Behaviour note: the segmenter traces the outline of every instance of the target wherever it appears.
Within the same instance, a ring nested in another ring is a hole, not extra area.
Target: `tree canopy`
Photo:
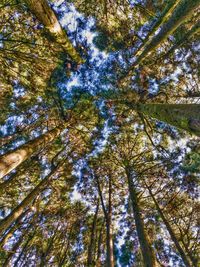
[[[96,267],[198,267],[200,263],[199,254],[199,218],[200,138],[199,43],[199,14],[200,0],[170,0],[166,1],[150,0],[67,0],[2,0],[0,4],[0,178],[0,266],[24,267],[28,266],[77,267],[81,266]]]

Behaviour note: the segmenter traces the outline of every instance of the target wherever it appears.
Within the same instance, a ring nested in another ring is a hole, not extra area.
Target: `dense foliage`
[[[171,0],[167,1],[149,0],[80,0],[2,0],[0,4],[0,204],[0,266],[59,266],[76,266],[169,267],[199,267],[199,195],[200,147],[199,143],[200,133],[199,48],[199,0]]]

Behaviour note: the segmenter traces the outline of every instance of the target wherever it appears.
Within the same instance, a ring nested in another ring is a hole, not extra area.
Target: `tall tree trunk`
[[[154,36],[150,42],[146,45],[141,53],[132,67],[136,67],[138,65],[145,59],[147,55],[154,50],[171,34],[186,20],[193,15],[193,11],[199,6],[199,0],[182,0],[177,6],[171,16],[166,23],[164,23],[161,29],[158,34]]]
[[[56,167],[54,167],[52,171],[39,183],[17,207],[5,218],[0,222],[0,233],[4,232],[7,228],[8,227],[22,214],[25,208],[29,207],[29,206],[37,195],[41,192],[49,181],[50,179],[55,173],[58,169],[61,164],[61,163]]]
[[[103,236],[103,231],[105,220],[105,218],[100,229],[99,237],[98,238],[97,251],[96,266],[97,267],[101,267],[101,248]]]
[[[183,129],[189,132],[198,136],[200,136],[200,104],[138,104],[137,108],[136,109],[141,112],[151,117],[155,118],[159,120],[167,123],[178,128]]]
[[[160,16],[159,17],[153,25],[152,29],[149,32],[145,38],[145,39],[142,45],[136,53],[135,56],[138,56],[140,53],[141,49],[145,47],[149,42],[150,44],[151,39],[156,31],[157,31],[162,24],[167,20],[169,16],[180,1],[172,0],[171,1],[170,0]]]
[[[114,267],[114,252],[113,241],[112,224],[112,184],[111,177],[109,177],[109,191],[108,208],[106,220],[106,231],[107,239],[106,237],[107,251],[107,266],[110,267]]]
[[[75,61],[80,64],[83,62],[80,56],[75,49],[71,43],[65,32],[62,28],[57,18],[55,13],[49,5],[47,1],[48,0],[23,0],[31,11],[37,18],[47,29],[56,42],[61,45],[62,49],[68,53],[74,61]]]
[[[46,146],[46,144],[52,141],[60,134],[61,130],[62,127],[57,127],[52,130],[36,138],[17,148],[12,151],[8,152],[0,157],[0,178],[2,178],[9,173],[32,155],[37,152],[39,151]]]
[[[154,196],[150,188],[150,187],[147,186],[149,193],[152,198],[157,210],[159,213],[166,227],[168,232],[169,232],[170,236],[176,247],[176,248],[180,255],[186,267],[191,267],[190,261],[188,260],[186,255],[184,251],[180,245],[179,242],[176,237],[172,228],[164,214],[159,206],[159,205]]]
[[[133,181],[131,175],[131,170],[127,166],[126,171],[126,175],[127,175],[130,198],[132,203],[133,212],[136,226],[136,229],[143,257],[144,267],[155,267],[157,266],[156,257],[151,246],[146,233],[145,231],[144,222],[142,217],[136,190],[135,189]]]
[[[90,240],[90,242],[88,250],[88,258],[87,263],[88,261],[88,267],[94,266],[94,262],[95,248],[95,235],[97,223],[97,220],[99,208],[99,198],[98,201],[96,205],[96,209],[93,220],[92,225]]]
[[[103,198],[98,176],[96,176],[98,191],[102,207],[104,214],[106,225],[106,245],[107,249],[106,266],[109,267],[114,267],[114,260],[113,245],[112,226],[112,194],[111,177],[109,177],[109,194],[108,207],[107,209],[104,203]]]

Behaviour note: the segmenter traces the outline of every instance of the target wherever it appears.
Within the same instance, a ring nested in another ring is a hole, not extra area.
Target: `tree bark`
[[[200,104],[137,104],[139,105],[135,108],[139,111],[151,117],[155,118],[159,120],[167,123],[178,128],[183,129],[189,132],[198,136],[200,136]]]
[[[88,267],[94,266],[94,259],[95,245],[94,247],[95,243],[95,234],[97,222],[97,218],[99,209],[99,198],[96,206],[96,209],[93,220],[92,225],[91,233],[90,242],[88,250]]]
[[[111,177],[109,177],[109,194],[108,207],[107,209],[104,203],[101,189],[98,176],[96,176],[98,191],[102,207],[104,214],[106,225],[106,245],[107,249],[106,264],[107,267],[114,267],[114,260],[113,245],[112,226],[112,186]]]
[[[23,213],[24,209],[28,207],[34,199],[41,191],[46,185],[49,181],[53,174],[54,175],[58,169],[58,165],[57,167],[54,167],[52,171],[35,187],[21,203],[5,218],[0,222],[0,233],[2,233]],[[60,163],[59,167],[61,165]]]
[[[0,157],[0,178],[2,178],[13,170],[32,155],[37,152],[39,151],[46,146],[46,144],[52,141],[60,134],[61,130],[62,127],[57,127],[52,130],[36,138],[17,148],[12,151],[8,152]]]
[[[145,39],[142,45],[136,53],[135,56],[137,56],[139,55],[141,50],[150,42],[154,34],[159,28],[168,18],[169,16],[180,1],[172,0],[171,0],[167,5],[160,16],[153,25],[152,29],[149,32],[145,38]]]
[[[99,237],[98,238],[97,253],[96,263],[96,267],[100,267],[102,266],[101,263],[101,258],[100,260],[101,254],[101,248],[103,236],[103,231],[105,220],[105,218],[100,229]]]
[[[146,233],[145,231],[144,222],[142,217],[136,190],[135,190],[130,170],[127,166],[126,171],[126,175],[127,175],[130,198],[132,203],[133,212],[136,226],[136,229],[143,257],[144,267],[155,267],[157,266],[156,257],[151,246]]]
[[[175,246],[181,257],[186,267],[190,267],[192,266],[186,255],[184,251],[180,245],[179,242],[176,237],[172,228],[164,214],[159,206],[159,205],[154,196],[150,188],[147,185],[148,190],[153,201],[156,207],[156,208],[160,215],[172,240],[174,242]]]
[[[107,239],[106,237],[107,249],[107,266],[110,267],[114,267],[114,260],[113,241],[112,224],[112,184],[111,177],[109,177],[109,194],[108,205],[108,209],[106,221],[106,227],[107,233],[106,231]]]
[[[171,16],[166,23],[164,23],[161,29],[158,34],[154,36],[150,42],[145,46],[143,50],[138,57],[136,61],[132,67],[135,67],[141,63],[146,57],[148,55],[159,46],[162,42],[166,40],[167,37],[171,34],[186,20],[193,15],[193,11],[199,6],[199,0],[182,0],[177,6]]]
[[[53,38],[62,48],[65,51],[71,56],[71,58],[79,64],[81,64],[83,61],[80,56],[75,49],[68,38],[65,32],[62,28],[57,18],[55,13],[49,5],[47,1],[48,0],[24,0],[24,1],[30,10],[45,27],[49,32]]]

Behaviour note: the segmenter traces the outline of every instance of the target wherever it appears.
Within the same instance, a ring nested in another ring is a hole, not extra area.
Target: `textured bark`
[[[103,197],[99,181],[98,176],[96,176],[98,191],[102,207],[104,214],[106,225],[106,245],[107,249],[106,264],[107,267],[114,267],[114,258],[113,245],[112,226],[112,186],[111,177],[109,177],[109,194],[108,205],[107,209],[104,203],[103,198]]]
[[[102,266],[101,263],[101,248],[103,237],[103,230],[105,221],[103,221],[100,231],[98,239],[97,254],[96,263],[96,267],[100,267]]]
[[[127,180],[128,178],[128,184],[130,197],[132,204],[133,211],[136,227],[136,229],[141,249],[143,258],[144,267],[155,267],[157,266],[156,257],[151,246],[146,233],[145,231],[144,222],[141,213],[141,211],[137,194],[136,190],[135,190],[131,175],[130,169],[128,167],[126,170]]]
[[[107,215],[106,222],[106,233],[107,239],[106,237],[107,249],[107,266],[110,267],[114,267],[114,260],[113,241],[112,224],[112,187],[111,176],[109,179],[109,199]]]
[[[94,262],[95,248],[95,235],[97,222],[97,218],[99,209],[99,199],[96,206],[96,209],[93,220],[92,225],[90,240],[90,242],[88,250],[88,267],[93,266],[94,266]]]
[[[137,110],[151,117],[155,118],[159,120],[167,123],[178,128],[183,129],[189,132],[198,136],[200,136],[200,104],[138,104]]]
[[[0,222],[0,233],[2,233],[22,214],[25,209],[25,208],[29,207],[29,206],[37,195],[39,195],[51,178],[55,173],[58,169],[58,166],[57,166],[35,187],[21,203],[5,218]]]
[[[58,127],[36,138],[17,148],[12,151],[8,152],[0,157],[0,178],[2,178],[13,170],[32,155],[37,152],[44,148],[46,144],[52,141],[59,135],[61,131],[61,127]]]
[[[137,56],[142,52],[140,52],[145,46],[146,45],[150,42],[154,34],[159,28],[168,18],[169,16],[180,1],[172,0],[167,4],[167,5],[160,16],[153,25],[152,29],[149,32],[145,38],[145,39],[142,45],[136,53],[135,56]]]
[[[159,206],[159,205],[154,196],[150,188],[148,187],[149,192],[152,198],[157,210],[159,213],[163,221],[170,236],[175,245],[175,246],[181,257],[186,267],[190,267],[192,266],[184,251],[180,245],[172,228],[164,214]]]
[[[159,46],[162,42],[166,40],[167,37],[171,34],[186,20],[193,15],[193,11],[198,7],[200,3],[199,0],[182,0],[177,6],[171,16],[166,23],[164,23],[161,29],[158,34],[154,36],[150,42],[145,46],[143,50],[138,57],[133,67],[135,67],[141,63],[146,57],[148,55]]]
[[[73,60],[80,64],[83,62],[80,56],[75,49],[68,38],[66,34],[62,28],[57,18],[55,13],[51,8],[48,3],[47,0],[24,0],[24,1],[30,10],[45,27],[49,32],[54,39],[62,48],[65,51],[70,55]]]

